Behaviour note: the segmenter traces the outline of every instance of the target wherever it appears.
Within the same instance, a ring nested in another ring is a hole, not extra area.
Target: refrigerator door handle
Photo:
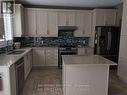
[[[108,41],[107,46],[107,50],[110,50],[111,48],[111,32],[108,32]]]

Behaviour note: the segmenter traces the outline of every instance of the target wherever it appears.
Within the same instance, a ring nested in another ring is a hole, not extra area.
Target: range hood
[[[74,31],[78,29],[76,26],[58,26],[58,30],[61,31]]]

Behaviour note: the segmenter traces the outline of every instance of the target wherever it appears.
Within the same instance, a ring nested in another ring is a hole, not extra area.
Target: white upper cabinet
[[[30,8],[26,8],[25,15],[26,26],[26,30],[25,34],[28,36],[33,36],[50,37],[58,37],[58,26],[77,26],[78,28],[76,32],[75,30],[75,36],[78,37],[92,37],[94,33],[92,31],[94,30],[95,26],[111,26],[116,25],[116,20],[117,10],[115,9],[96,9],[92,11],[90,10],[62,10],[48,9]]]
[[[105,25],[112,25],[110,26],[115,25],[116,25],[116,20],[117,12],[115,11],[109,11],[105,12]]]
[[[75,19],[76,13],[74,12],[71,12],[67,13],[67,25],[70,26],[75,26],[75,22],[76,24]]]
[[[58,25],[61,26],[66,26],[67,23],[66,20],[67,19],[66,12],[58,12]]]
[[[104,26],[105,25],[104,16],[104,12],[96,12],[95,15],[94,20],[95,18],[96,24],[95,22],[96,26]]]
[[[91,36],[92,31],[92,27],[93,19],[92,18],[93,16],[91,12],[85,12],[84,15],[84,33],[83,31],[84,35],[89,36]]]
[[[58,35],[58,25],[57,16],[57,12],[53,12],[49,11],[47,15],[48,15],[47,18],[48,18],[47,21],[48,19],[47,24],[47,35],[49,35],[51,37],[57,37]]]
[[[36,36],[36,31],[37,33],[36,26],[36,12],[34,8],[26,8],[25,11],[25,27],[26,25],[25,30],[26,28],[25,35],[28,36]]]
[[[83,37],[90,36],[92,32],[92,12],[77,12],[76,17],[76,25],[78,28],[75,32],[75,36],[79,37]]]
[[[116,21],[117,11],[116,9],[95,9],[94,12],[94,18],[93,16],[94,22],[94,26],[112,26],[116,25]]]
[[[36,26],[37,36],[47,36],[47,12],[41,9],[36,9]]]
[[[45,37],[57,37],[58,35],[58,25],[57,16],[57,12],[53,11],[46,10],[42,9],[37,9],[39,8],[33,9],[27,8],[26,11],[26,25],[27,23],[26,28],[26,34],[30,36]]]
[[[15,8],[14,19],[14,32],[13,33],[14,37],[20,37],[24,35],[24,30],[25,32],[24,27],[24,7],[20,4],[15,4]]]
[[[62,11],[64,12],[58,12],[58,25],[61,26],[75,26],[75,14],[76,16],[75,12],[68,12]]]

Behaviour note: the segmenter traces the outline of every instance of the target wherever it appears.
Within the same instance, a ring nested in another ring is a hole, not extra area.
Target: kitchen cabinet
[[[57,12],[53,11],[46,10],[42,9],[34,8],[36,9],[31,8],[27,8],[26,10],[27,12],[26,19],[29,19],[27,20],[26,21],[28,25],[26,27],[26,34],[29,36],[46,37],[57,37],[58,35],[58,29],[57,16]],[[33,16],[28,16],[31,15]],[[30,31],[32,32],[29,32]]]
[[[58,48],[53,47],[55,48],[52,47],[50,48],[51,47],[46,47],[44,48],[37,48],[33,49],[33,65],[36,66],[58,66]]]
[[[85,47],[78,47],[78,55],[93,55],[93,48]]]
[[[15,4],[15,8],[14,19],[14,32],[13,33],[14,37],[22,37],[24,34],[24,23],[25,25],[24,20],[24,7],[20,4]]]
[[[58,66],[58,48],[46,48],[46,66]]]
[[[47,15],[47,35],[50,37],[57,37],[58,35],[58,24],[57,17],[58,19],[57,15],[57,12],[53,11],[55,12],[51,11],[53,12],[49,11]]]
[[[106,26],[104,25],[108,26],[111,26],[116,25],[116,21],[117,11],[116,9],[95,9],[93,12],[94,15],[93,16],[94,22],[94,26]]]
[[[76,13],[74,12],[65,11],[61,12],[58,12],[58,25],[61,26],[75,26],[75,17]]]
[[[36,36],[36,31],[37,33],[36,26],[36,12],[34,8],[26,8],[25,11],[25,36]]]
[[[32,68],[32,51],[28,52],[24,57],[24,67],[25,73],[24,71],[25,75],[25,79],[26,79],[30,72]]]
[[[45,66],[45,48],[36,48],[34,49],[33,50],[33,66]]]
[[[47,12],[40,9],[36,9],[36,23],[35,21],[36,25],[36,35],[41,36],[47,36]]]
[[[77,12],[76,17],[76,26],[79,28],[74,32],[76,37],[84,37],[89,36],[87,37],[91,36],[92,32],[92,12]]]

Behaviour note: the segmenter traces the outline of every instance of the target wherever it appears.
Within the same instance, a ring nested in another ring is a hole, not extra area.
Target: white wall
[[[120,22],[122,19],[123,7],[123,3],[119,4],[116,8],[118,9],[117,16],[117,21],[116,22],[117,26],[120,26]]]
[[[119,56],[118,71],[118,75],[120,78],[126,82],[127,82],[127,1],[126,0],[124,1],[123,10],[122,25],[121,33],[120,46]]]

